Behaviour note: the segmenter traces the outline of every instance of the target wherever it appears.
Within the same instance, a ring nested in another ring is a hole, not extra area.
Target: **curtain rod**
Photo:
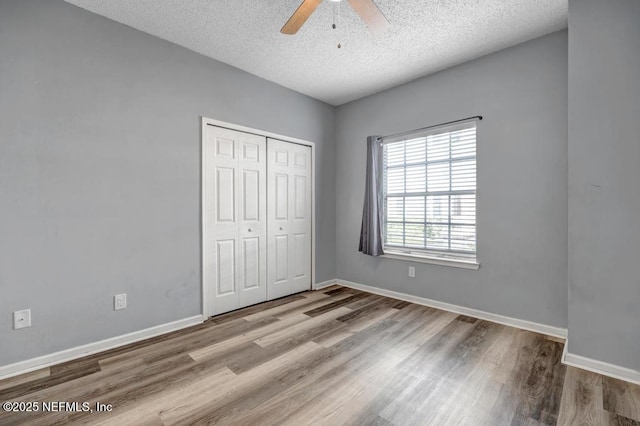
[[[413,130],[394,134],[380,137],[382,140],[391,138],[395,138],[419,132],[433,128],[457,123],[466,121],[474,119],[482,120],[484,117],[477,115],[479,116],[474,116],[462,119],[452,121],[434,125],[429,126]]]

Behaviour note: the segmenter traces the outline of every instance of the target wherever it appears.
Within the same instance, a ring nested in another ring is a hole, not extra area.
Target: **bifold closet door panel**
[[[204,161],[204,197],[205,207],[204,230],[204,285],[206,290],[208,311],[212,316],[266,300],[267,237],[266,186],[266,138],[254,135],[207,125],[203,149]]]
[[[244,136],[240,139],[239,168],[239,236],[241,267],[239,272],[240,302],[241,306],[248,306],[267,300],[267,209],[266,138],[254,135],[243,134]]]
[[[289,222],[289,204],[290,191],[289,158],[288,144],[272,139],[268,139],[267,151],[268,163],[268,244],[267,248],[268,266],[268,300],[292,294],[289,279],[289,253],[290,249]]]
[[[312,228],[311,205],[311,147],[270,139],[268,139],[267,147],[268,165],[268,247],[267,251],[268,261],[268,300],[307,290],[311,288],[311,236]]]
[[[304,291],[311,289],[311,261],[312,227],[311,147],[295,144],[290,144],[291,165],[290,170],[291,181],[290,226],[290,247],[291,259],[289,273],[293,293]]]

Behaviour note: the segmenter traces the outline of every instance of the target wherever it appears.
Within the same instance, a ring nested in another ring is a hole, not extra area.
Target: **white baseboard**
[[[640,385],[640,372],[601,361],[596,360],[586,357],[574,354],[568,352],[568,343],[566,341],[562,356],[562,363],[566,365],[589,371],[595,373],[617,379],[637,385]]]
[[[567,337],[567,329],[533,322],[478,310],[471,308],[460,306],[398,292],[342,280],[335,280],[331,282],[348,287],[379,295],[386,296],[405,301],[451,312],[518,328],[564,339]]]
[[[42,368],[80,358],[86,356],[132,343],[195,325],[203,322],[202,314],[192,317],[156,326],[142,330],[72,348],[8,365],[0,366],[0,380],[26,373]]]
[[[334,279],[333,280],[329,280],[318,283],[317,283],[313,286],[313,290],[317,290],[328,287],[335,284],[338,284],[338,281]]]

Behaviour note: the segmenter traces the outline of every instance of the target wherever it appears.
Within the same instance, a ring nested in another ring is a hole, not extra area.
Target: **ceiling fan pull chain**
[[[332,7],[332,29],[336,30],[336,4],[334,3]]]
[[[332,24],[333,29],[337,29],[336,21],[339,21],[341,17],[340,11],[341,12],[340,6],[341,8],[341,2],[334,2],[333,11],[333,26]],[[340,49],[342,47],[340,42],[339,41],[336,47]],[[337,9],[337,20],[336,17],[336,7]]]

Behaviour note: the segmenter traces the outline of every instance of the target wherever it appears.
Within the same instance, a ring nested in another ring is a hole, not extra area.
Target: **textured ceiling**
[[[567,26],[568,0],[376,0],[377,5],[392,24],[387,33],[376,35],[368,31],[365,25],[345,1],[336,6],[325,0],[296,35],[287,37],[278,31],[300,4],[299,0],[66,0],[78,6],[174,43],[333,105],[339,105],[380,91],[454,65],[563,28]],[[331,30],[334,8],[339,7],[338,29]]]

